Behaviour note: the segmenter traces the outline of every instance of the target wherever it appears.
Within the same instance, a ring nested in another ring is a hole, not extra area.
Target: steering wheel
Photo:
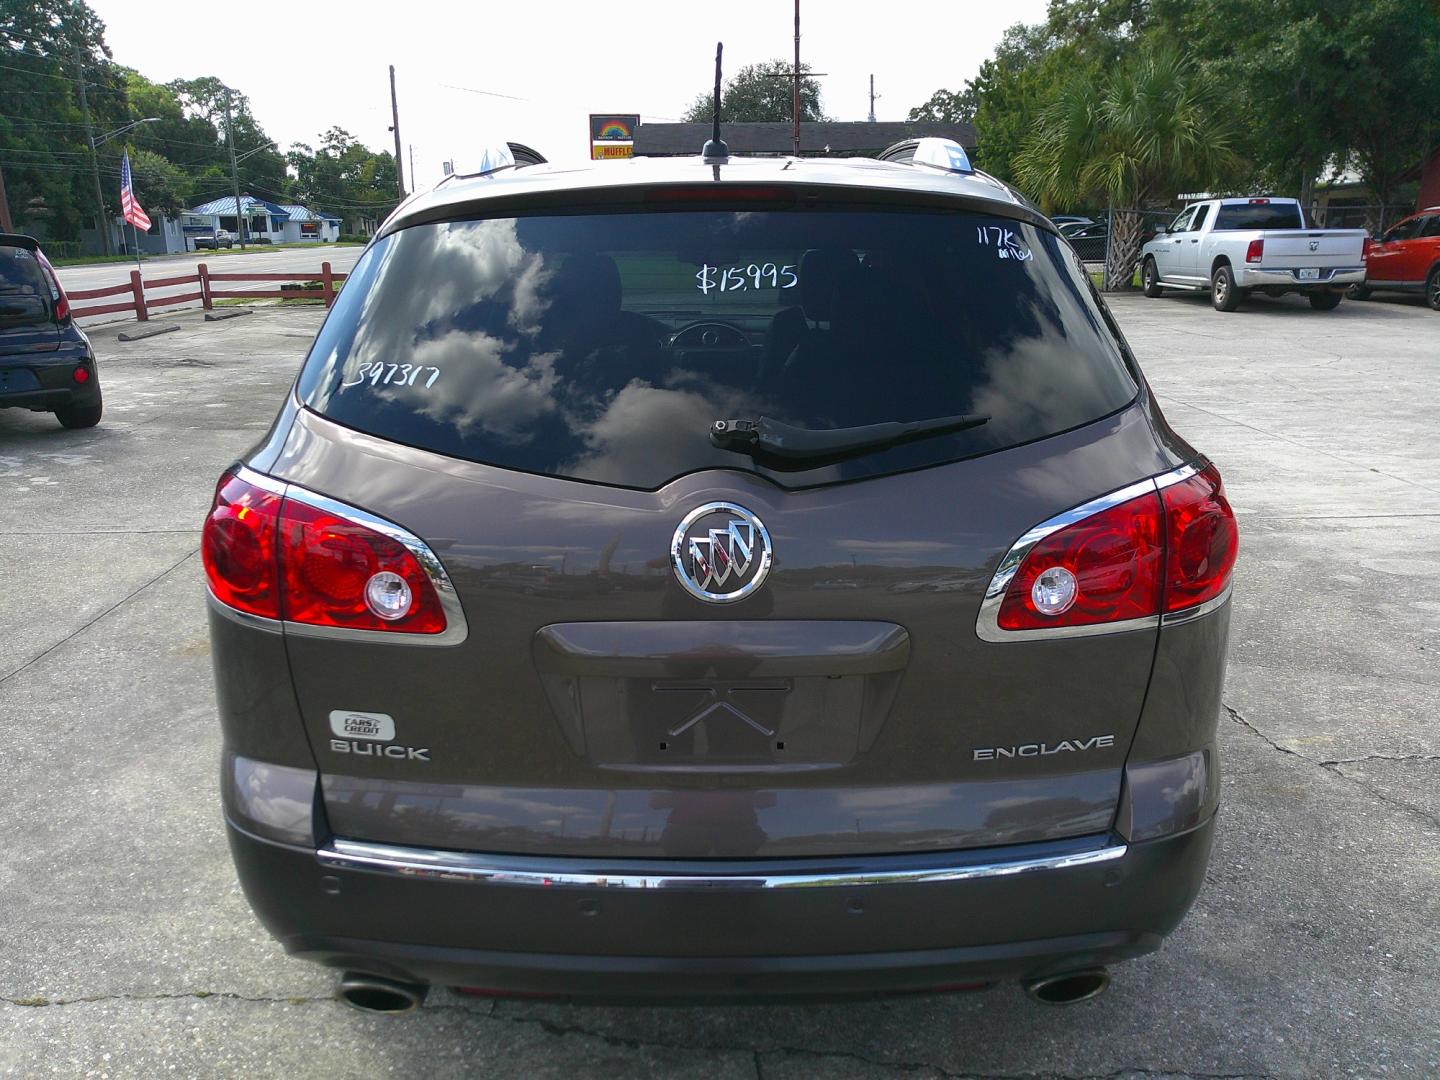
[[[715,321],[703,320],[686,325],[674,333],[669,340],[669,345],[673,347],[733,348],[738,347],[747,347],[751,344],[747,334],[732,324]]]

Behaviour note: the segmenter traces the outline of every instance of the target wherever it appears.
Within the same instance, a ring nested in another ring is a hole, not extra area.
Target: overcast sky
[[[317,143],[320,133],[337,124],[374,149],[391,148],[388,64],[396,66],[402,133],[422,187],[438,182],[445,158],[463,160],[488,140],[527,142],[555,162],[585,159],[589,153],[587,115],[592,112],[640,113],[644,120],[673,120],[713,81],[714,42],[724,41],[727,73],[755,62],[793,54],[793,0],[578,2],[571,0],[409,0],[320,5],[264,0],[191,6],[151,0],[88,0],[105,22],[114,58],[157,82],[212,74],[248,96],[261,126],[285,149],[294,141]],[[1009,24],[1042,19],[1046,0],[1014,0],[999,4],[977,0],[884,0],[878,3],[802,0],[802,60],[823,73],[823,109],[836,120],[866,120],[869,74],[875,75],[877,120],[900,120],[939,87],[957,89],[977,71]]]

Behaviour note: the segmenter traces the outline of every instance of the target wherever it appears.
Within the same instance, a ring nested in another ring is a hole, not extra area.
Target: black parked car
[[[585,170],[525,168],[449,184],[404,204],[357,263],[268,435],[221,477],[202,539],[224,746],[223,801],[238,875],[257,915],[292,953],[343,969],[342,995],[372,1010],[412,1007],[435,982],[493,993],[660,1000],[923,990],[1018,977],[1043,1001],[1077,1001],[1105,988],[1106,965],[1155,950],[1191,905],[1204,877],[1218,797],[1216,725],[1225,665],[1236,529],[1216,468],[1172,431],[1085,269],[1041,214],[999,181],[970,170],[958,145],[923,139],[909,160],[646,159]],[[518,568],[545,588],[495,588]]]
[[[88,428],[98,423],[102,414],[102,398],[95,358],[89,339],[72,320],[66,296],[53,269],[34,237],[0,233],[0,406],[52,412],[66,428]]]

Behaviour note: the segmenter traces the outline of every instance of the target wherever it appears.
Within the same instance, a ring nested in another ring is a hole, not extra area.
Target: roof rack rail
[[[952,139],[934,136],[913,138],[900,141],[882,151],[878,156],[879,160],[899,163],[928,166],[950,172],[972,175],[975,171],[963,146]]]
[[[539,152],[528,145],[516,142],[506,142],[485,147],[483,151],[477,168],[449,173],[441,179],[436,188],[456,179],[473,179],[492,175],[506,169],[517,169],[529,166],[547,163],[547,159]]]

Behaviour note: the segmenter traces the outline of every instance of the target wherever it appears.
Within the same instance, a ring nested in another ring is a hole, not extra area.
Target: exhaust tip
[[[1024,987],[1027,994],[1037,1001],[1052,1005],[1068,1005],[1094,999],[1104,992],[1110,984],[1110,974],[1106,968],[1093,968],[1025,981]]]
[[[337,993],[339,998],[358,1010],[371,1013],[392,1014],[412,1011],[420,1006],[425,999],[428,989],[424,984],[406,982],[355,972],[347,972],[342,976]]]

